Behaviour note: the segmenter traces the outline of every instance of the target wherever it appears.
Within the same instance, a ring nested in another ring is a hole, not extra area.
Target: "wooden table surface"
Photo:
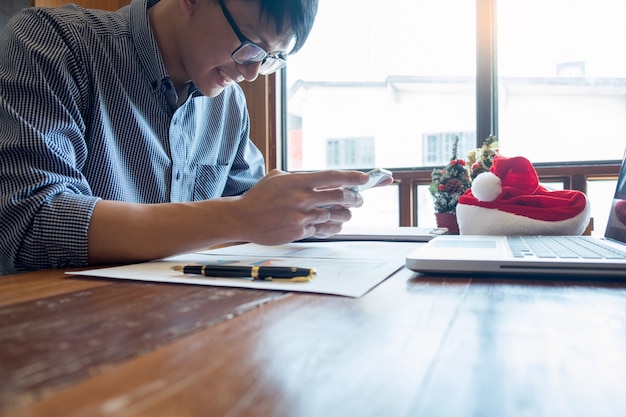
[[[324,295],[117,281],[68,276],[57,270],[0,277],[0,416],[126,416],[141,417],[228,416],[343,417],[448,416],[626,416],[626,284],[609,282],[514,280],[426,277],[402,270],[359,299]]]

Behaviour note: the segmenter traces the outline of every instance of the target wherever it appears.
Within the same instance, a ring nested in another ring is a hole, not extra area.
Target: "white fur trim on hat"
[[[579,235],[583,233],[589,223],[590,213],[589,203],[584,210],[574,217],[559,221],[548,221],[538,220],[499,210],[470,205],[459,204],[456,210],[460,234],[475,235]]]

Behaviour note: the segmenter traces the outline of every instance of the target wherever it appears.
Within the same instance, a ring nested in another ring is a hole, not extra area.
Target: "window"
[[[424,135],[423,142],[425,148],[423,154],[424,154],[423,165],[430,166],[445,165],[450,160],[454,142],[457,138],[459,139],[458,146],[458,156],[463,157],[476,148],[476,135],[475,131],[469,131],[467,132],[454,132],[431,134]]]
[[[365,168],[375,166],[375,150],[373,137],[363,137],[361,138],[338,138],[328,139],[326,149],[326,166],[333,169],[350,168]]]
[[[626,37],[626,26],[621,21],[626,12],[626,3],[622,0],[497,0],[498,30],[498,123],[503,153],[524,155],[534,162],[620,160],[626,141],[626,56],[618,51],[623,50],[623,41]]]
[[[475,6],[466,0],[385,0],[320,0],[317,20],[305,48],[289,58],[287,70],[287,113],[290,121],[299,121],[298,128],[288,126],[289,144],[293,134],[302,139],[302,149],[323,148],[328,137],[372,137],[376,153],[375,164],[387,168],[423,166],[425,159],[422,137],[433,132],[474,132],[476,123],[475,100]],[[324,160],[317,158],[309,163],[302,164],[303,169],[325,169]],[[290,170],[301,164],[288,153],[285,169]],[[346,19],[350,21],[346,31]],[[353,168],[369,168],[357,165]]]
[[[286,112],[289,116],[282,168],[290,170],[322,169],[350,164],[345,152],[351,145],[332,142],[342,138],[370,138],[361,144],[374,150],[370,167],[355,156],[353,168],[385,167],[393,170],[400,181],[397,200],[391,201],[402,225],[432,225],[434,220],[426,187],[433,166],[441,165],[449,158],[451,137],[460,136],[460,155],[477,146],[491,133],[497,134],[503,155],[524,155],[536,164],[542,181],[588,192],[612,186],[624,148],[626,127],[626,57],[619,53],[626,28],[619,20],[626,14],[626,3],[622,0],[335,0],[321,0],[318,17],[308,43],[299,53],[290,58],[285,74]],[[596,221],[595,231],[601,234],[605,227]],[[593,207],[592,217],[601,218],[603,214]],[[307,155],[325,155],[307,161]]]

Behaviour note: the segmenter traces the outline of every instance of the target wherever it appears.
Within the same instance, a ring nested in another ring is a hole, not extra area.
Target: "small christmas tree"
[[[456,136],[452,151],[452,157],[449,163],[443,169],[437,168],[432,171],[432,182],[429,189],[434,199],[435,213],[448,213],[455,214],[459,196],[463,194],[471,185],[469,173],[465,160],[458,158],[458,144],[459,138]]]
[[[490,171],[491,165],[492,167],[494,157],[499,154],[499,145],[495,135],[491,135],[486,139],[484,139],[482,147],[470,152],[468,156],[468,161],[470,165],[470,176],[472,181],[481,173]]]

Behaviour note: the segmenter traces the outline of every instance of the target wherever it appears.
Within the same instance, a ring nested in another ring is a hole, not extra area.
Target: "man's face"
[[[197,0],[194,11],[189,17],[184,40],[179,42],[177,54],[180,58],[182,77],[188,77],[183,82],[191,80],[204,95],[213,97],[218,95],[233,82],[254,81],[258,76],[261,63],[239,64],[233,60],[232,54],[242,43],[218,3],[205,0]],[[258,2],[241,0],[226,0],[224,4],[234,23],[243,36],[267,52],[282,52],[289,48],[294,37],[288,33],[280,35],[276,33],[275,27],[260,16]]]

